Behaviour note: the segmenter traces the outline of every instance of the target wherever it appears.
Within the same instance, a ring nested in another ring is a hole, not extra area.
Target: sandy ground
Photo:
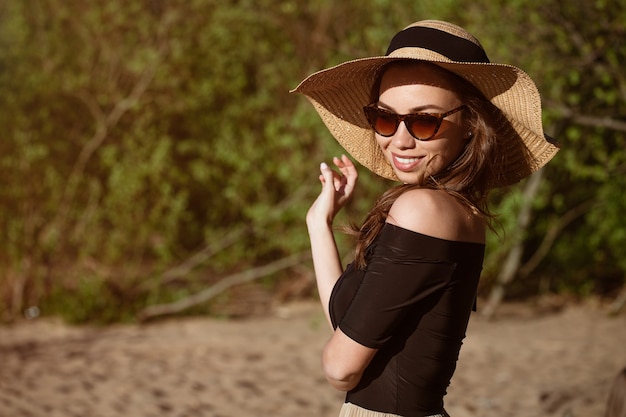
[[[0,328],[0,416],[15,417],[203,416],[218,417],[335,417],[344,396],[326,384],[320,370],[319,360],[321,349],[329,334],[319,307],[313,303],[299,303],[277,308],[272,315],[231,321],[202,318],[187,318],[135,326],[115,326],[103,328],[70,327],[54,320],[38,319]],[[626,315],[609,317],[597,308],[586,306],[571,306],[555,312],[539,314],[531,309],[504,305],[497,318],[489,321],[477,314],[473,316],[457,370],[446,398],[446,408],[453,417],[534,417],[538,416],[599,417],[603,415],[609,388],[618,371],[626,365]]]

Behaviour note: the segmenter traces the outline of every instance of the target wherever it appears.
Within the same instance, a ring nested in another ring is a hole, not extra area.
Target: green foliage
[[[551,291],[611,291],[605,282],[622,282],[626,264],[619,251],[625,245],[623,192],[626,188],[624,123],[626,84],[620,64],[626,61],[624,6],[617,0],[598,2],[480,1],[345,1],[247,0],[223,2],[202,0],[95,0],[90,2],[51,0],[32,2],[6,0],[0,6],[0,123],[4,130],[0,144],[0,172],[5,184],[0,190],[0,309],[3,319],[14,319],[26,306],[39,305],[44,314],[61,314],[69,320],[107,322],[131,319],[142,306],[179,299],[213,282],[213,277],[309,249],[303,216],[319,190],[318,163],[342,152],[305,99],[288,93],[306,74],[347,59],[384,53],[390,35],[414,20],[429,18],[448,19],[469,28],[481,39],[492,60],[522,66],[538,83],[545,101],[547,128],[564,146],[548,171],[535,205],[534,222],[524,237],[527,259],[540,244],[548,229],[571,209],[592,201],[591,209],[567,226],[531,280],[519,284],[527,294],[537,290],[537,280],[550,283]],[[516,186],[510,192],[494,194],[495,211],[499,213],[504,232],[491,245],[484,282],[489,286],[513,236],[520,189]],[[359,221],[388,183],[362,170],[358,194],[340,221]],[[180,282],[163,280],[164,273],[236,231],[241,237],[225,249],[211,254]]]
[[[499,4],[495,7],[480,5],[476,6],[487,19],[496,17],[495,13],[507,20],[507,26],[496,25],[484,27],[486,49],[496,51],[498,60],[521,66],[537,81],[546,108],[544,121],[549,133],[561,142],[561,151],[547,167],[546,182],[536,208],[534,227],[526,238],[528,257],[539,244],[548,229],[580,207],[589,207],[564,229],[535,277],[553,290],[579,293],[606,292],[623,281],[626,268],[621,252],[624,245],[624,223],[619,214],[624,203],[621,195],[626,188],[625,172],[626,164],[626,127],[624,120],[626,97],[626,78],[620,63],[626,59],[626,48],[622,40],[626,32],[626,9],[621,2],[541,2],[524,0]],[[526,281],[526,292],[533,291]]]

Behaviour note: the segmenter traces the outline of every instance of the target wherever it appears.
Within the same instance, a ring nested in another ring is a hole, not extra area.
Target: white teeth
[[[404,164],[410,164],[415,162],[419,159],[417,158],[405,158],[397,157],[396,155],[396,159],[399,163]]]

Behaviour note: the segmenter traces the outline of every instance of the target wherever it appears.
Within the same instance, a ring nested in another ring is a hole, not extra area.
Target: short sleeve
[[[362,345],[373,348],[380,348],[390,339],[396,327],[409,312],[414,312],[419,303],[424,303],[428,300],[434,300],[442,294],[454,273],[457,264],[442,257],[433,256],[431,248],[420,248],[429,242],[425,237],[403,229],[385,228],[374,245],[370,248],[367,267],[352,299],[338,325],[345,334]]]

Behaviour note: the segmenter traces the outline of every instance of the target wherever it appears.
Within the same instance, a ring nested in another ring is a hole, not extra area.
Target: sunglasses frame
[[[379,107],[376,103],[374,103],[362,108],[372,129],[378,134],[384,137],[390,137],[396,134],[400,123],[404,122],[408,132],[409,132],[414,139],[421,141],[427,141],[433,138],[437,133],[444,119],[449,116],[468,107],[464,104],[445,113],[434,113],[420,112],[401,115]],[[434,119],[435,127],[433,134],[425,138],[420,138],[415,135],[410,127],[411,119],[418,119],[420,118],[427,118],[431,120]],[[378,131],[375,126],[377,117],[382,114],[386,115],[395,120],[395,128],[391,134],[383,134]]]

